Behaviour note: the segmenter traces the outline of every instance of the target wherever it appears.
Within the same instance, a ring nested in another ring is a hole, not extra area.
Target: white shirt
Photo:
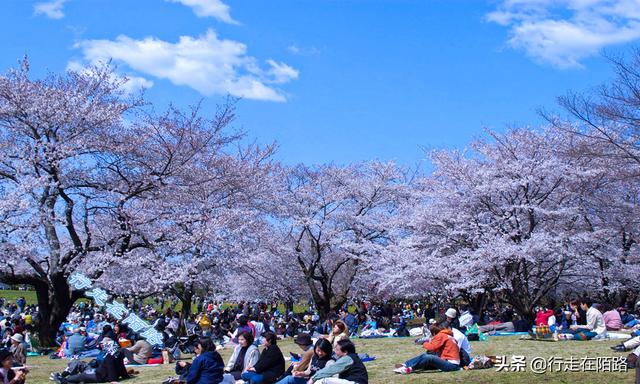
[[[603,316],[601,312],[597,309],[592,306],[588,309],[586,313],[587,317],[587,323],[586,327],[599,335],[600,335],[606,332],[606,328]]]
[[[465,311],[459,318],[459,322],[461,327],[466,327],[472,325],[473,321],[473,316],[468,312],[470,311]]]
[[[261,337],[264,332],[265,332],[264,328],[264,324],[262,322],[252,321],[251,322],[255,328],[255,332],[256,338]]]
[[[460,350],[464,350],[471,358],[472,354],[472,352],[470,344],[467,337],[462,332],[455,328],[452,328],[453,336]]]
[[[551,326],[555,324],[556,323],[556,319],[555,315],[553,315],[548,318],[548,325]]]

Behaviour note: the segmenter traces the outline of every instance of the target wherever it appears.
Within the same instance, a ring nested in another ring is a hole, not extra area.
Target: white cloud
[[[62,19],[64,16],[63,7],[66,0],[55,0],[53,1],[36,3],[34,6],[34,12],[37,16],[42,14],[49,18],[54,19]]]
[[[291,53],[295,54],[299,54],[301,53],[301,49],[299,47],[294,44],[287,47],[287,48]]]
[[[149,89],[154,85],[153,81],[147,79],[142,77],[129,75],[113,75],[116,76],[121,76],[125,78],[126,82],[121,85],[120,88],[125,94],[133,94],[138,92],[143,89]],[[67,71],[82,72],[87,71],[87,67],[81,63],[77,61],[71,60],[67,65]],[[89,64],[100,64],[96,61]]]
[[[179,3],[192,8],[197,17],[213,17],[223,22],[231,24],[240,24],[230,16],[230,7],[222,2],[221,0],[164,0],[170,2]]]
[[[640,0],[502,0],[497,10],[486,15],[488,21],[508,27],[510,36],[508,43],[511,47],[523,50],[536,61],[560,68],[570,68],[581,67],[581,60],[598,53],[602,49],[608,46],[627,43],[640,39]]]
[[[145,74],[168,80],[177,85],[189,86],[204,95],[225,94],[251,99],[286,102],[286,96],[279,90],[269,85],[286,83],[298,77],[298,71],[288,65],[267,59],[268,70],[264,70],[259,66],[256,58],[248,55],[246,45],[237,41],[220,39],[213,30],[208,30],[205,35],[197,37],[181,36],[176,43],[164,41],[153,36],[138,40],[122,35],[113,40],[83,40],[75,46],[82,50],[84,57],[88,62],[105,61],[112,59],[117,63],[123,63],[133,70]]]
[[[121,87],[125,93],[131,94],[136,92],[142,89],[147,89],[151,88],[154,84],[154,82],[145,78],[137,76],[125,75],[127,81]]]
[[[292,44],[286,48],[289,52],[295,55],[306,56],[311,56],[316,55],[320,53],[320,49],[317,48],[313,46],[309,47],[301,47],[295,44]]]
[[[266,73],[272,78],[271,82],[277,84],[286,83],[292,80],[297,79],[299,75],[299,71],[290,66],[286,64],[281,62],[277,62],[269,58],[266,62],[272,67]]]

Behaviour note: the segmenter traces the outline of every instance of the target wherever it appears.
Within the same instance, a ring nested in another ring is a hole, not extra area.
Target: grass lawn
[[[439,382],[444,383],[576,383],[634,383],[635,371],[623,373],[593,372],[569,372],[537,374],[532,372],[528,363],[534,357],[573,357],[578,358],[587,357],[621,356],[622,354],[612,352],[608,347],[618,343],[614,340],[581,342],[577,341],[549,342],[524,341],[514,337],[491,337],[487,342],[471,342],[474,354],[505,355],[509,358],[513,355],[527,356],[526,372],[497,372],[495,368],[482,370],[445,373],[437,372],[406,375],[399,375],[392,372],[395,363],[401,363],[421,352],[421,348],[413,344],[412,339],[389,339],[355,340],[358,352],[377,357],[375,361],[366,363],[368,370],[371,384],[421,383]],[[61,371],[65,366],[67,360],[51,360],[46,357],[29,357],[28,364],[32,368],[28,378],[28,383],[47,383],[50,372]],[[135,378],[124,382],[133,384],[152,383],[157,384],[173,373],[174,364],[155,367],[139,367],[140,374]],[[289,351],[298,352],[299,348],[289,340],[278,343],[286,356]],[[231,349],[226,349],[221,352],[225,362],[230,357]]]
[[[14,303],[20,296],[24,297],[28,305],[33,304],[37,304],[36,292],[32,290],[23,290],[25,291],[17,290],[0,290],[0,296],[6,300]]]
[[[24,297],[28,305],[37,304],[36,292],[32,290],[0,290],[0,297],[6,300],[14,303],[20,297]],[[306,305],[299,304],[294,304],[294,312],[299,313],[305,312],[308,308]],[[144,300],[144,304],[151,304],[158,309],[153,298],[148,298]],[[179,302],[171,309],[180,311],[183,305]],[[285,308],[284,304],[279,304],[277,309],[284,314]],[[197,304],[193,303],[191,312],[196,314],[197,308]],[[170,301],[166,301],[163,311],[171,306]],[[90,301],[84,298],[79,301]],[[227,306],[229,304],[223,304],[223,308]]]

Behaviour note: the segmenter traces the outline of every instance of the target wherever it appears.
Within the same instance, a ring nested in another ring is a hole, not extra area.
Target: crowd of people
[[[0,327],[3,347],[0,351],[0,383],[23,384],[27,377],[27,356],[49,353],[50,358],[68,358],[68,367],[62,372],[52,374],[51,379],[59,383],[105,383],[129,377],[132,373],[130,366],[175,363],[176,376],[167,379],[167,383],[203,384],[207,383],[292,384],[314,383],[335,384],[368,384],[368,374],[365,364],[370,358],[365,354],[357,354],[353,338],[367,338],[413,336],[424,352],[396,366],[394,371],[399,374],[408,374],[426,370],[456,371],[462,369],[488,368],[494,361],[492,356],[473,356],[470,341],[479,340],[485,334],[502,333],[524,334],[530,339],[585,340],[604,338],[610,334],[626,332],[632,337],[613,347],[617,352],[630,351],[629,364],[634,366],[640,353],[640,319],[636,312],[638,308],[610,307],[585,298],[564,303],[557,308],[536,307],[534,322],[519,318],[509,306],[491,305],[480,317],[467,305],[454,306],[436,305],[417,302],[390,302],[377,305],[365,301],[352,302],[322,320],[313,307],[298,313],[282,311],[276,303],[246,302],[231,304],[218,301],[200,301],[196,313],[185,317],[171,307],[160,310],[156,305],[133,300],[127,304],[143,319],[149,322],[163,337],[163,345],[152,345],[106,311],[88,301],[80,301],[73,308],[57,334],[58,349],[48,350],[40,347],[32,328],[38,320],[37,307],[27,305],[23,297],[12,303],[0,299]],[[277,342],[290,337],[301,350],[285,358]],[[219,352],[223,348],[232,349],[231,355],[225,363]]]

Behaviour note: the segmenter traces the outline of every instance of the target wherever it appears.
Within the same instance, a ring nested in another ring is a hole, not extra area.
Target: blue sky
[[[26,53],[30,58],[34,74],[80,68],[90,63],[111,58],[122,74],[130,77],[129,87],[147,86],[146,97],[160,107],[172,102],[182,107],[204,99],[203,106],[209,113],[228,93],[241,97],[236,124],[259,142],[279,142],[278,158],[289,163],[349,162],[372,159],[392,160],[411,166],[425,157],[422,148],[463,147],[486,128],[501,130],[508,126],[539,125],[538,107],[555,108],[555,98],[570,89],[583,91],[613,76],[600,51],[627,51],[640,37],[640,0],[384,0],[276,0],[272,1],[242,0],[67,0],[39,1],[7,0],[0,2],[1,69],[12,67]]]

